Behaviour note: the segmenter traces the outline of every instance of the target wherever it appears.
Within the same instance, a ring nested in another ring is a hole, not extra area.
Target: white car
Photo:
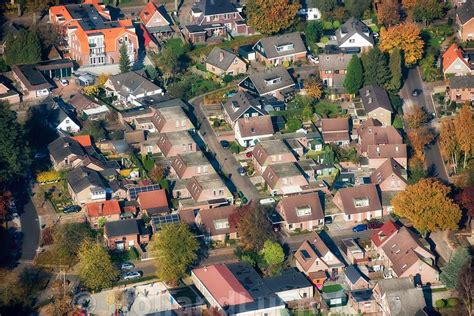
[[[308,60],[314,64],[319,64],[319,57],[314,57],[313,55],[309,54],[307,58],[308,58]]]
[[[141,277],[141,273],[138,271],[130,271],[132,272],[128,272],[123,275],[123,279],[126,280],[131,280],[136,279]]]
[[[66,79],[61,79],[60,82],[61,85],[64,86],[68,86],[69,84],[68,80]]]
[[[121,264],[121,270],[130,270],[134,268],[135,267],[134,264],[133,264],[129,262],[125,262]]]

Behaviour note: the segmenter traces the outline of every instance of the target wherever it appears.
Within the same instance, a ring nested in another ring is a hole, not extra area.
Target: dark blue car
[[[354,226],[352,229],[353,232],[362,232],[367,230],[368,228],[369,227],[365,224],[361,224]]]

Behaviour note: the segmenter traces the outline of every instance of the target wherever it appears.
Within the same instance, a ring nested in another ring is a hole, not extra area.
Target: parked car
[[[238,173],[242,176],[245,176],[246,174],[246,169],[244,167],[240,167],[237,169]]]
[[[230,147],[230,143],[229,142],[225,140],[221,140],[220,142],[221,146],[225,149],[228,149]]]
[[[326,216],[324,219],[324,223],[327,224],[332,224],[333,222],[333,220],[331,216]]]
[[[367,227],[368,225],[368,229],[377,229],[383,226],[383,222],[376,220],[372,221],[369,221]]]
[[[246,157],[248,158],[252,158],[253,157],[253,153],[250,151],[246,153]]]
[[[367,230],[368,228],[369,227],[365,224],[361,224],[354,226],[352,229],[353,232],[362,232]]]
[[[63,211],[65,214],[76,213],[77,213],[81,211],[81,207],[77,205],[73,205],[65,207]]]
[[[417,97],[420,95],[421,95],[422,91],[423,90],[418,89],[414,89],[412,92],[412,96]]]
[[[141,272],[139,271],[132,271],[128,272],[123,275],[123,279],[126,280],[131,280],[136,279],[141,277]]]
[[[308,60],[314,64],[319,64],[319,57],[316,57],[311,54],[309,54],[307,58],[308,58]]]
[[[123,270],[130,270],[134,268],[135,267],[134,264],[133,264],[129,262],[124,262],[123,264],[122,262],[120,269]]]
[[[274,198],[265,198],[267,199],[263,199],[258,202],[262,205],[267,205],[274,204],[276,202]]]
[[[61,79],[60,82],[61,85],[64,86],[68,86],[69,84],[68,80],[66,79]]]

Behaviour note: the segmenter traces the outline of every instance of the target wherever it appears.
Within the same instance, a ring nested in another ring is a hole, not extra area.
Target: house
[[[143,98],[157,95],[162,96],[164,95],[163,89],[156,85],[140,74],[131,70],[130,72],[122,73],[116,75],[110,76],[104,85],[104,88],[108,97],[117,97],[115,103],[130,104],[134,107],[141,106],[140,99]]]
[[[125,45],[129,57],[132,64],[137,60],[139,47],[138,42],[138,38],[132,21],[127,19],[121,20],[112,20],[109,12],[105,5],[100,5],[98,0],[86,0],[80,4],[72,4],[53,6],[49,8],[49,21],[55,28],[59,35],[62,45],[61,49],[81,66],[89,66],[115,64],[119,63],[120,55],[119,50],[122,45]]]
[[[314,294],[314,287],[312,283],[300,272],[296,268],[291,268],[282,271],[281,274],[275,276],[269,277],[263,279],[265,285],[270,289],[275,292],[278,297],[286,303],[298,302],[298,301],[306,299],[311,299]]]
[[[349,266],[345,268],[344,272],[345,278],[345,282],[351,291],[355,290],[364,289],[368,289],[369,287],[369,283],[365,275],[363,275],[356,265],[349,265]]]
[[[153,1],[149,1],[143,8],[140,12],[139,17],[148,32],[154,36],[156,40],[160,41],[167,38],[171,37],[173,33],[172,25],[172,21],[165,8],[163,5],[159,5]]]
[[[198,151],[197,144],[191,136],[188,131],[181,131],[177,132],[174,132],[159,134],[156,143],[160,150],[162,154],[166,157],[173,157],[179,154],[194,152]]]
[[[368,26],[361,21],[352,17],[344,23],[336,32],[337,42],[339,48],[344,51],[351,52],[358,52],[366,50],[372,48],[374,45],[374,38],[372,32]]]
[[[469,61],[469,57],[465,55],[464,51],[454,42],[445,52],[442,57],[442,63],[443,71],[445,78],[451,76],[470,75],[474,74],[471,63]]]
[[[372,169],[377,169],[385,162],[389,159],[392,158],[404,168],[407,169],[407,157],[408,157],[406,144],[385,144],[381,145],[368,145],[367,149],[368,167]]]
[[[378,280],[373,290],[373,295],[376,301],[379,313],[383,315],[429,315],[425,311],[426,303],[423,291],[415,287],[412,279],[408,278],[392,278],[390,279],[384,279]]]
[[[229,98],[226,102],[222,104],[224,112],[224,117],[227,123],[234,127],[238,119],[259,116],[267,115],[268,113],[262,109],[260,102],[254,97],[248,93],[239,90],[236,94]]]
[[[215,171],[208,159],[204,155],[200,150],[195,152],[190,152],[176,155],[172,161],[171,166],[172,174],[176,175],[180,179],[188,179],[195,176],[205,175],[215,173]]]
[[[340,146],[347,146],[350,144],[349,125],[349,120],[346,118],[328,118],[321,120],[321,131],[323,139],[326,144],[336,144]]]
[[[317,281],[321,279],[321,271],[332,275],[336,275],[341,272],[344,265],[329,248],[317,232],[312,232],[310,236],[302,243],[294,254],[295,262],[297,269],[302,272],[316,285],[323,285]]]
[[[77,133],[79,132],[81,128],[80,127],[72,117],[68,115],[64,109],[60,106],[56,104],[56,108],[53,111],[54,119],[53,117],[54,122],[52,122],[52,123],[57,130],[60,131],[68,133]]]
[[[363,249],[358,245],[357,241],[353,238],[346,238],[341,240],[342,244],[341,249],[345,254],[349,262],[353,264],[357,264],[367,262],[367,258],[365,257],[365,253]]]
[[[85,207],[86,209],[86,216],[88,221],[93,227],[98,228],[106,222],[111,221],[115,221],[120,220],[121,210],[120,203],[116,200],[106,200],[108,201],[95,202],[91,203],[87,203]]]
[[[439,273],[435,265],[435,256],[430,250],[423,246],[416,236],[404,226],[400,228],[396,227],[391,221],[387,221],[377,232],[373,233],[371,237],[373,245],[385,267],[385,273],[393,277],[402,278],[410,277],[414,280],[416,284],[433,284],[439,282]]]
[[[305,17],[306,20],[309,21],[317,20],[321,19],[321,15],[322,16],[320,11],[317,7],[318,3],[316,0],[302,0],[301,2],[300,0],[301,7],[298,11],[298,15]]]
[[[256,61],[263,62],[267,65],[275,65],[273,66],[281,65],[285,62],[290,63],[300,60],[305,60],[307,53],[306,47],[299,32],[289,33],[263,38],[256,43],[253,48],[256,53]]]
[[[449,89],[447,93],[449,100],[460,103],[465,102],[474,102],[474,75],[467,75],[465,76],[459,76],[453,77],[449,79]]]
[[[223,77],[227,75],[234,76],[246,73],[247,66],[245,62],[234,53],[223,49],[215,46],[209,54],[206,59],[206,70],[218,76]]]
[[[108,248],[112,250],[128,250],[133,247],[138,248],[143,244],[147,244],[149,241],[149,232],[146,228],[142,220],[136,219],[127,219],[123,220],[106,222],[104,228],[104,240]]]
[[[87,155],[84,149],[78,141],[70,137],[61,137],[55,140],[48,145],[48,150],[50,155],[50,159],[52,163],[55,170],[61,170],[73,168],[81,164]]]
[[[48,96],[53,86],[45,76],[40,72],[36,70],[33,66],[29,65],[12,65],[12,75],[14,79],[19,85],[21,92],[23,96],[23,100],[44,97]]]
[[[159,133],[166,133],[183,131],[194,130],[194,126],[184,111],[182,107],[178,106],[174,106],[170,107],[165,107],[156,109],[152,119],[154,125],[156,129]]]
[[[110,112],[109,108],[105,105],[101,105],[100,103],[85,95],[81,93],[76,93],[67,103],[71,105],[75,108],[77,115],[86,119],[95,120],[101,120],[105,119]]]
[[[378,218],[382,217],[382,207],[380,198],[375,185],[373,184],[366,184],[353,187],[343,188],[337,191],[333,199],[334,204],[344,213],[344,221],[361,222],[364,220],[369,220],[373,218]]]
[[[229,0],[196,0],[189,12],[190,25],[186,25],[183,29],[184,36],[192,43],[195,44],[203,43],[212,38],[221,38],[229,33],[233,36],[240,35],[253,35],[255,32],[251,27],[247,26],[244,19],[241,14],[242,8],[237,4]]]
[[[283,163],[296,162],[296,158],[283,140],[279,139],[269,139],[260,141],[256,144],[252,152],[252,159],[254,166],[255,170],[258,174],[262,174],[265,170],[267,166],[274,164]]]
[[[379,307],[373,293],[373,289],[362,289],[360,290],[356,290],[348,292],[348,305],[354,310],[359,312],[360,314],[365,315],[375,314],[379,311]]]
[[[0,101],[2,102],[6,102],[12,104],[21,102],[20,101],[20,95],[18,92],[11,88],[12,87],[5,82],[0,82]]]
[[[273,96],[279,100],[284,100],[290,97],[294,92],[295,83],[293,79],[286,69],[280,66],[277,66],[269,69],[251,74],[238,84],[240,90],[246,91],[258,97],[269,97]]]
[[[270,115],[264,115],[238,119],[234,127],[235,140],[242,146],[246,147],[253,146],[262,139],[272,137],[274,133],[273,126]]]
[[[196,209],[201,209],[212,208],[220,206],[232,204],[233,200],[233,195],[219,176],[215,173],[205,175],[195,176],[188,179],[177,181],[173,189],[173,196],[179,199],[179,210]]]
[[[461,41],[470,41],[474,40],[474,0],[467,0],[464,4],[456,9],[456,22],[458,29],[458,35]]]
[[[279,195],[290,194],[294,193],[303,192],[304,187],[308,185],[308,181],[302,173],[294,162],[288,162],[290,163],[285,163],[269,165],[265,170],[262,175],[268,187],[268,191],[273,195]]]
[[[210,209],[203,209],[199,211],[196,217],[196,222],[200,228],[211,240],[223,242],[228,239],[238,239],[236,226],[230,224],[230,218],[234,215],[238,213],[238,208],[234,205],[229,205],[227,206],[223,206]]]
[[[168,213],[170,210],[166,193],[166,190],[162,189],[157,189],[159,190],[155,190],[144,192],[139,192],[138,195],[137,201],[139,205],[141,212],[151,217],[156,215],[160,215],[164,213]]]
[[[283,220],[281,224],[288,233],[297,230],[305,231],[304,230],[311,231],[322,226],[324,223],[324,214],[318,193],[310,192],[312,193],[297,194],[283,197],[278,203],[276,207],[277,212],[279,213]]]
[[[79,166],[71,170],[68,174],[66,179],[68,190],[72,198],[77,204],[81,205],[92,202],[98,201],[102,201],[106,199],[106,187],[102,178],[100,174],[96,171],[83,166]]]
[[[328,97],[333,100],[344,98],[349,99],[351,96],[346,90],[343,84],[347,70],[347,67],[352,57],[352,54],[340,53],[325,53],[319,54],[319,75],[323,83],[328,89]]]
[[[388,159],[373,172],[370,177],[372,184],[377,184],[381,191],[404,191],[407,185],[407,172],[398,162],[391,158]]]
[[[228,315],[280,315],[285,309],[285,302],[276,295],[273,289],[269,288],[264,281],[252,267],[243,263],[233,263],[231,264],[217,264],[198,268],[191,270],[191,277],[197,289],[201,292],[208,302],[210,306]]]
[[[366,116],[377,120],[381,123],[386,126],[390,126],[392,123],[393,110],[387,93],[385,89],[377,85],[368,85],[360,89],[359,92]]]

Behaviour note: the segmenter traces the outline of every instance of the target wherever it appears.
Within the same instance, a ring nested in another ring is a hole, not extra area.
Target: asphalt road
[[[215,157],[222,169],[223,173],[227,175],[231,174],[230,181],[236,186],[237,190],[242,191],[249,201],[251,200],[256,201],[260,200],[261,198],[260,194],[247,176],[241,176],[237,170],[241,166],[232,153],[228,150],[223,149],[216,135],[209,122],[206,118],[200,104],[202,98],[197,97],[189,102],[194,107],[194,113],[200,125],[199,132],[201,136],[207,145],[210,152],[216,153]]]
[[[434,107],[429,93],[423,89],[423,83],[417,67],[409,70],[408,76],[402,89],[401,94],[405,101],[404,106],[417,105],[415,106],[423,107],[428,113],[433,114],[434,112]],[[425,148],[425,156],[428,163],[428,168],[432,171],[432,175],[446,182],[450,182],[446,170],[439,148],[438,139],[434,144],[430,145]],[[423,90],[423,93],[417,97],[412,97],[412,91],[416,89]]]
[[[21,226],[21,230],[23,234],[22,243],[20,262],[28,262],[32,261],[35,257],[37,249],[39,244],[40,238],[40,231],[38,215],[35,207],[33,203],[30,197],[24,207],[23,211],[20,215]]]

